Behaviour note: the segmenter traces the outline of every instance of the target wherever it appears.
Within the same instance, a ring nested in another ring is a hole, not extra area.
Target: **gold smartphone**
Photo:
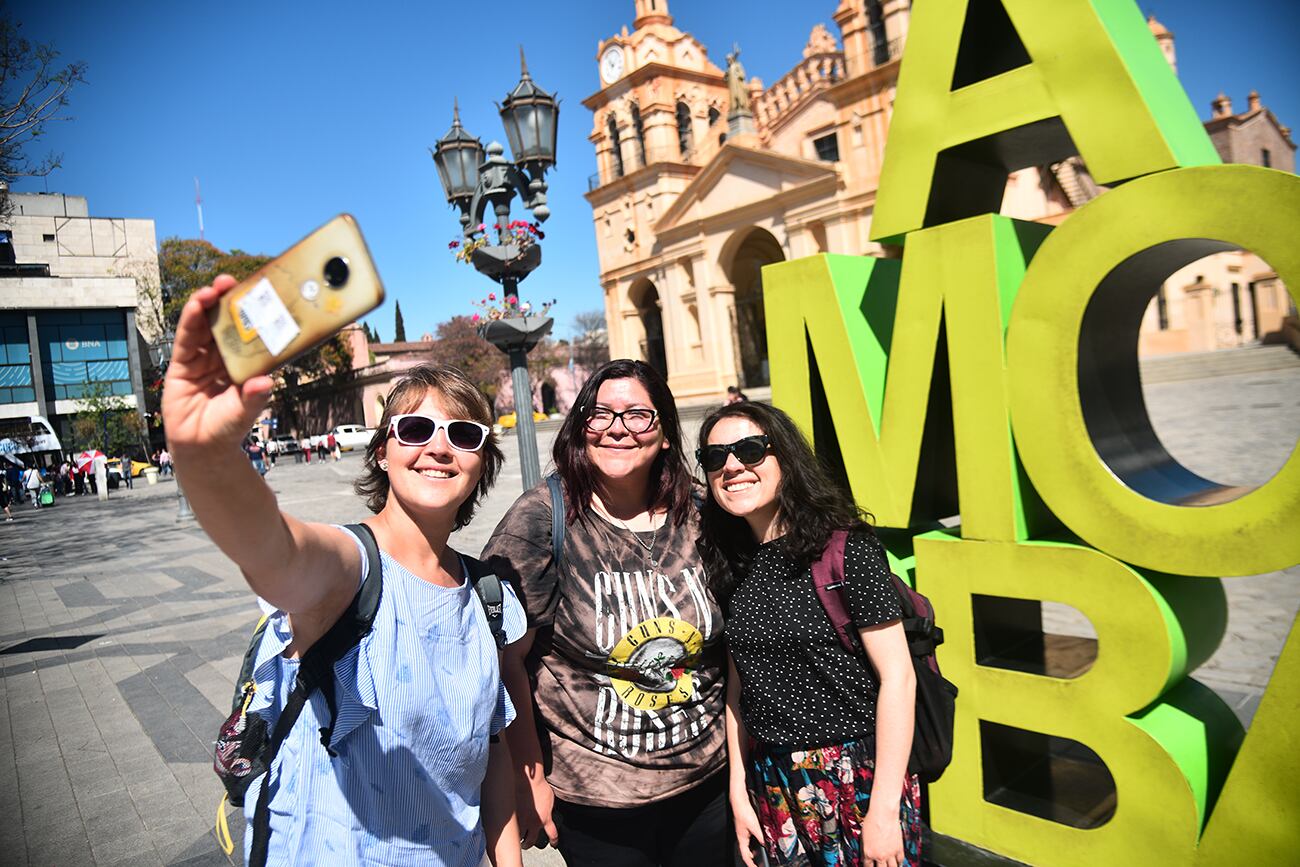
[[[211,328],[231,381],[237,384],[269,372],[288,360],[321,344],[331,335],[379,305],[384,300],[384,290],[356,221],[351,215],[341,214],[322,226],[222,296],[217,306],[209,312]]]

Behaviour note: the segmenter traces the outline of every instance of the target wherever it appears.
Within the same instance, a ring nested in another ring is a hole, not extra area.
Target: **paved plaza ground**
[[[211,741],[228,707],[238,664],[258,610],[240,575],[193,523],[176,520],[176,485],[166,482],[115,493],[106,504],[89,497],[64,500],[51,509],[16,508],[17,521],[0,524],[0,810],[0,861],[7,865],[228,864],[211,831],[221,788],[211,769]],[[1151,385],[1147,394],[1158,431],[1175,455],[1199,472],[1224,483],[1258,483],[1282,465],[1300,433],[1300,363],[1277,370]],[[1249,722],[1300,603],[1300,567],[1226,582],[1231,608],[1227,635],[1217,655],[1196,673]],[[267,477],[284,508],[305,520],[355,522],[367,514],[348,486],[361,461],[350,455],[339,463],[300,465],[285,460]],[[475,522],[452,538],[456,548],[475,554],[520,489],[515,440],[506,438],[507,467]],[[1060,611],[1048,620],[1068,632],[1080,625]],[[531,867],[560,863],[552,853],[528,855]],[[232,831],[239,840],[243,823],[232,816]],[[540,445],[547,455],[553,434],[546,433]]]

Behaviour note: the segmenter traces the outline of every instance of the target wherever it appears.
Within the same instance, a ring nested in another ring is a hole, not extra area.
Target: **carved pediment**
[[[679,224],[703,220],[767,200],[782,193],[812,183],[837,178],[837,172],[830,163],[807,160],[743,146],[728,141],[682,192],[656,224],[656,232],[663,232]]]

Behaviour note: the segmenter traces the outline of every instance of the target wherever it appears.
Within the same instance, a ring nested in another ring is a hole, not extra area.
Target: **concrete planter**
[[[479,326],[479,335],[505,353],[518,348],[527,352],[549,334],[553,326],[553,319],[548,316],[519,316],[486,321]]]

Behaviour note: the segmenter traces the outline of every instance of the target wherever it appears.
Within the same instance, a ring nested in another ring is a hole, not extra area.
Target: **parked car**
[[[143,462],[130,459],[130,473],[133,478],[140,476],[143,471],[152,465],[147,462]],[[122,476],[120,459],[115,458],[107,461],[106,466],[107,472],[111,475],[116,474],[119,480]]]
[[[297,438],[287,435],[282,435],[274,438],[274,441],[280,454],[291,454],[301,451],[301,445]]]
[[[497,424],[504,429],[510,429],[515,427],[518,421],[515,412],[509,412],[498,417]],[[533,411],[534,421],[545,421],[548,417],[546,414],[538,411]]]
[[[341,451],[350,451],[355,449],[364,450],[369,443],[375,432],[373,429],[368,429],[361,425],[351,424],[338,425],[331,431],[334,435]]]

